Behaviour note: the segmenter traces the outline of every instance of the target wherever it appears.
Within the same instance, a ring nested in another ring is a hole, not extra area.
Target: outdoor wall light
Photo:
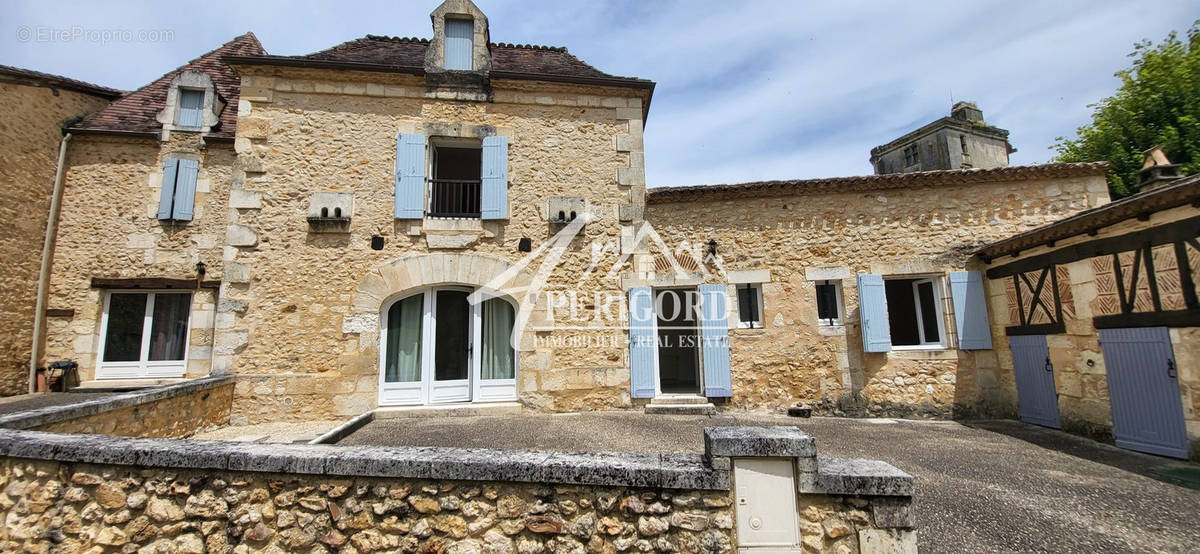
[[[707,244],[708,248],[708,254],[715,257],[717,253],[717,249],[718,243],[714,239],[710,239]]]
[[[198,277],[203,278],[206,274],[207,269],[206,264],[202,261],[198,261],[195,266]]]
[[[524,237],[519,240],[518,251],[523,252],[530,252],[532,248],[531,239],[527,237]]]
[[[384,249],[384,236],[376,235],[371,237],[370,245],[371,249],[378,251]]]

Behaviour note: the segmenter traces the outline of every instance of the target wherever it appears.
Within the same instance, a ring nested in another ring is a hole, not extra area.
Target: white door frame
[[[481,378],[482,346],[482,303],[471,305],[468,316],[469,331],[468,340],[471,349],[467,379],[437,382],[435,378],[436,308],[437,291],[454,290],[473,293],[472,287],[446,285],[419,289],[384,303],[380,315],[378,402],[379,406],[440,404],[449,403],[514,401],[517,397],[517,381],[519,374],[519,357],[514,349],[514,377],[510,379],[485,380]],[[385,381],[386,374],[388,313],[393,305],[416,294],[422,294],[422,316],[420,377],[419,381],[390,383]],[[506,297],[499,297],[513,306],[515,315],[516,305]]]
[[[102,314],[95,363],[95,379],[180,378],[186,374],[190,341],[192,303],[195,299],[193,291],[174,289],[115,289],[104,291]],[[108,329],[110,302],[113,294],[145,294],[147,298],[144,315],[141,342],[138,361],[130,362],[103,362]],[[157,294],[188,294],[189,300],[184,340],[185,348],[183,360],[148,361],[154,301]]]

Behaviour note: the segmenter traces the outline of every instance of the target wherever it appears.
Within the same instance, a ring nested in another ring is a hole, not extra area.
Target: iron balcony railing
[[[481,180],[476,180],[430,179],[430,200],[429,217],[468,218],[479,218],[481,214]]]

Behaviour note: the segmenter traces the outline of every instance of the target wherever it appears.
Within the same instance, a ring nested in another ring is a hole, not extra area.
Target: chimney
[[[1179,172],[1180,164],[1171,164],[1161,146],[1155,146],[1144,152],[1144,161],[1143,166],[1139,173],[1139,182],[1138,186],[1139,192],[1156,189],[1180,177]]]
[[[980,124],[984,124],[982,112],[973,102],[962,101],[954,104],[951,110],[951,116],[953,119]]]

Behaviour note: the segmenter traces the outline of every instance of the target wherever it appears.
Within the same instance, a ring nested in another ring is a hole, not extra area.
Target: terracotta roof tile
[[[26,80],[35,82],[42,85],[85,93],[105,98],[116,98],[123,95],[126,91],[115,89],[57,75],[10,66],[0,65],[0,75],[4,75],[17,80]]]
[[[1109,167],[1108,161],[1087,163],[1063,163],[981,169],[963,169],[800,180],[783,180],[728,184],[652,188],[647,191],[646,202],[657,204],[704,199],[769,197],[832,192],[908,188],[954,184],[970,184],[1044,178],[1056,178],[1106,174]]]
[[[265,63],[283,63],[289,65],[302,65],[306,61],[391,68],[410,71],[417,74],[423,73],[425,54],[431,42],[427,39],[369,35],[311,54],[300,56],[269,56],[256,60]],[[599,70],[571,54],[563,47],[490,43],[492,58],[492,73],[497,77],[538,77],[610,80],[616,82],[636,83],[644,87],[653,84],[647,80],[612,75]],[[238,62],[254,61],[239,58]]]
[[[241,55],[265,55],[266,51],[252,33],[246,33],[162,76],[151,83],[118,99],[104,109],[89,116],[68,130],[75,133],[104,132],[157,135],[163,126],[157,120],[158,113],[164,109],[169,87],[176,75],[185,70],[191,70],[206,73],[213,79],[218,94],[226,104],[220,115],[219,122],[207,136],[217,138],[232,139],[235,135],[240,85],[240,78],[233,69],[221,61],[222,56]]]

